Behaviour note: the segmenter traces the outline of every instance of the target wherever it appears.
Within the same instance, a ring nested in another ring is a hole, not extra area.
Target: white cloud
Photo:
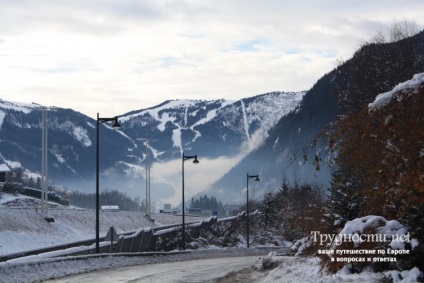
[[[234,166],[251,151],[260,146],[264,140],[264,134],[258,131],[251,136],[249,141],[244,142],[241,146],[237,155],[232,157],[225,156],[214,159],[209,159],[198,156],[199,164],[193,164],[191,159],[184,162],[185,189],[185,198],[188,201],[197,194],[207,189],[216,181],[220,178]],[[163,203],[170,203],[175,206],[180,204],[182,200],[182,159],[178,159],[160,163],[154,163],[151,169],[152,194],[155,194],[154,189],[160,187],[163,192],[167,188],[165,198],[164,195],[156,197],[155,201]],[[246,188],[240,188],[240,193]]]
[[[271,1],[216,1],[172,1],[168,0],[152,1],[116,1],[108,0],[42,1],[27,0],[23,1],[2,1],[0,12],[0,92],[3,99],[72,108],[93,117],[99,112],[103,115],[115,115],[138,109],[150,107],[168,99],[213,99],[220,98],[237,99],[275,90],[295,91],[308,89],[324,74],[332,69],[336,59],[352,54],[362,40],[396,20],[406,20],[402,15],[408,15],[407,20],[414,21],[422,28],[424,21],[420,13],[424,8],[424,2],[419,0],[396,1],[388,0],[383,4],[372,1]]]

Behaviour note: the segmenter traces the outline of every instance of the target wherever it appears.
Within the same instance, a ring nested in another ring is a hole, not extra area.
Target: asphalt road
[[[208,282],[256,282],[260,276],[259,272],[254,271],[250,268],[261,256],[245,256],[243,257],[235,257],[217,258],[164,263],[143,265],[139,266],[123,267],[92,272],[55,280],[48,281],[48,282],[67,283],[73,282],[88,283],[100,282],[104,283],[119,282],[126,282],[130,283],[143,282],[155,283],[156,282],[165,283],[170,282],[174,283],[179,282],[189,282],[193,283]]]

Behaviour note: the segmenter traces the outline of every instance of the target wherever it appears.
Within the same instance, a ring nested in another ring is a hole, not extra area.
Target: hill
[[[246,185],[245,173],[258,174],[261,178],[261,182],[255,185],[256,196],[262,199],[265,192],[275,191],[282,184],[283,179],[290,183],[316,183],[325,186],[329,186],[331,169],[324,164],[332,158],[327,146],[329,142],[325,138],[317,138],[339,117],[357,111],[372,102],[378,94],[389,91],[399,83],[409,80],[414,75],[424,71],[424,30],[415,36],[391,43],[365,45],[355,53],[352,58],[322,77],[305,95],[299,106],[292,112],[282,118],[270,131],[265,143],[248,155],[212,186],[210,192],[219,192],[218,196],[231,194],[231,198],[243,200],[240,196],[240,192]]]

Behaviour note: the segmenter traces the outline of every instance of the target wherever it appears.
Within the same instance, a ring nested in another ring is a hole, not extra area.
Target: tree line
[[[219,202],[215,196],[212,196],[204,195],[197,198],[192,197],[191,199],[190,206],[191,209],[199,209],[206,210],[217,211],[219,215],[222,215],[224,211],[223,208],[223,204],[220,200]]]
[[[70,205],[72,205],[83,208],[94,209],[96,208],[96,194],[90,193],[86,193],[64,189],[49,183],[48,188],[48,192],[53,192],[61,198],[68,200]],[[117,190],[113,190],[105,189],[107,190],[99,194],[100,205],[118,205],[120,210],[140,210],[141,203],[139,197],[132,198]],[[7,175],[5,186],[12,187],[23,187],[23,186],[41,190],[41,177],[34,178],[25,176],[24,171],[21,167],[14,167]]]

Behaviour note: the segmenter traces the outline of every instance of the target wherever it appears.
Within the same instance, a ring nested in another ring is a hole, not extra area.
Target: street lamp
[[[186,246],[185,243],[185,207],[184,180],[184,161],[191,159],[194,159],[193,163],[196,164],[200,163],[199,162],[197,158],[197,155],[191,156],[185,156],[183,151],[182,160],[182,229],[183,233],[182,235],[183,249],[184,251]]]
[[[117,116],[113,118],[99,118],[99,113],[97,113],[96,132],[96,253],[99,253],[99,209],[100,211],[99,202],[99,125],[103,123],[113,121],[112,128],[117,129],[121,127],[118,121],[118,117]]]
[[[246,228],[247,232],[247,248],[249,248],[249,186],[248,188],[249,183],[249,179],[254,178],[255,178],[255,181],[260,181],[258,175],[249,175],[247,172],[247,180],[246,178],[247,184],[247,204],[246,208],[247,214],[247,224]]]

